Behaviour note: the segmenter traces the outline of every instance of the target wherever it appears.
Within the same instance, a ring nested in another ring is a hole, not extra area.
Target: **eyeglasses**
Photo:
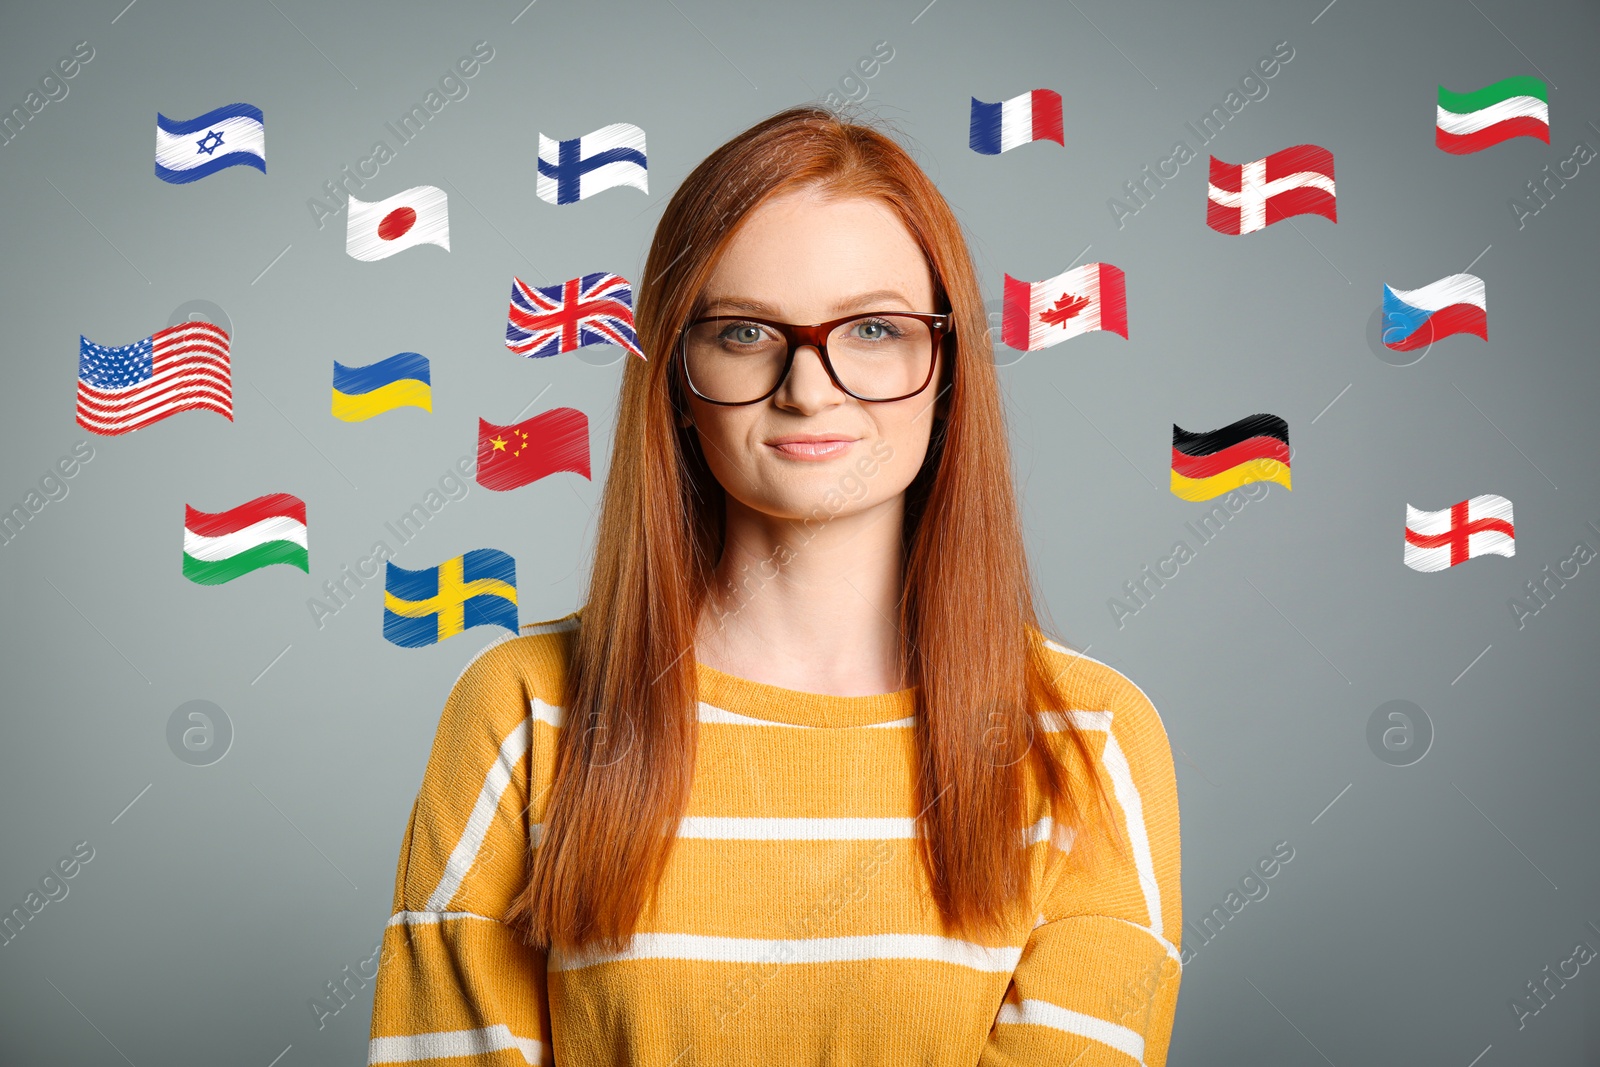
[[[689,387],[701,400],[724,405],[746,405],[767,399],[777,391],[789,373],[799,346],[815,346],[831,380],[841,391],[864,402],[889,402],[908,398],[922,392],[932,379],[938,348],[951,329],[952,317],[949,313],[895,312],[861,313],[813,325],[799,325],[743,316],[712,316],[696,319],[681,330],[677,349]]]

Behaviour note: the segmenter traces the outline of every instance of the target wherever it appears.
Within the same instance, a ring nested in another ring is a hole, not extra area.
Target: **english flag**
[[[387,199],[369,203],[350,197],[348,205],[347,253],[352,257],[364,261],[379,260],[424,243],[439,245],[449,252],[449,230],[446,192],[436,187],[423,185],[411,188]]]
[[[1207,226],[1224,234],[1237,235],[1257,231],[1272,223],[1297,214],[1315,213],[1337,222],[1333,154],[1327,149],[1306,143],[1288,148],[1251,162],[1233,166],[1210,156],[1210,180],[1208,192]]]
[[[1414,570],[1432,572],[1452,567],[1476,556],[1495,554],[1510,557],[1515,556],[1515,536],[1512,501],[1494,494],[1483,494],[1438,511],[1425,511],[1407,504],[1407,513],[1403,562]]]
[[[1012,348],[1029,351],[1045,348],[1090,331],[1105,330],[1128,338],[1124,271],[1114,265],[1096,262],[1071,269],[1053,278],[1031,283],[1004,275],[1002,341]]]

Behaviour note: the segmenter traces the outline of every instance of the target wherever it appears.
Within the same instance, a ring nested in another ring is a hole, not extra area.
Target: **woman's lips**
[[[834,457],[843,454],[856,442],[848,440],[831,440],[814,442],[794,442],[768,445],[777,451],[789,457],[802,460],[820,460]]]

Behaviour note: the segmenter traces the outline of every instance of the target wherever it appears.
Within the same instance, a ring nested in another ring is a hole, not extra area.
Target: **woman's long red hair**
[[[648,360],[626,359],[590,582],[569,668],[565,719],[540,841],[532,850],[529,880],[506,916],[532,946],[569,952],[589,943],[620,951],[636,929],[667,861],[689,796],[697,741],[696,629],[722,547],[723,491],[705,464],[694,429],[677,425],[682,399],[672,358],[675,337],[697,308],[717,258],[750,210],[777,193],[805,186],[839,197],[872,197],[892,207],[922,247],[935,279],[935,298],[955,319],[939,390],[948,411],[936,422],[925,463],[906,491],[904,589],[898,622],[910,651],[906,677],[917,689],[919,843],[935,902],[949,930],[999,933],[1012,906],[1028,908],[1029,862],[1022,841],[1027,766],[1035,765],[1057,821],[1080,827],[1086,808],[1070,795],[1066,765],[1036,738],[1035,713],[1055,700],[1031,586],[985,309],[966,241],[951,208],[915,161],[890,137],[817,106],[783,110],[728,141],[693,170],[669,202],[654,235],[635,309],[638,337]],[[1092,767],[1084,739],[1073,725],[1070,739]]]

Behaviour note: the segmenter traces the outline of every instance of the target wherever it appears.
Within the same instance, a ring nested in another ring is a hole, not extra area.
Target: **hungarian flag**
[[[1510,557],[1515,556],[1515,536],[1512,501],[1494,494],[1483,494],[1438,511],[1424,511],[1408,504],[1403,562],[1414,570],[1426,572],[1443,570],[1477,556],[1495,554]]]
[[[195,583],[212,585],[225,583],[252,571],[275,564],[288,564],[309,573],[305,502],[285,492],[265,495],[220,513],[206,513],[186,504],[182,574]]]
[[[385,200],[369,203],[351,197],[348,203],[347,253],[352,257],[364,261],[379,260],[424,243],[439,245],[449,252],[449,231],[446,193],[442,189],[425,185],[411,188]]]
[[[476,475],[477,482],[490,490],[505,491],[520,487],[558,472],[569,471],[591,478],[587,415],[578,409],[562,406],[519,423],[502,427],[480,418],[480,426]]]
[[[1004,275],[1002,341],[1012,348],[1029,351],[1045,348],[1090,331],[1103,330],[1128,338],[1124,271],[1114,265],[1096,262],[1072,269],[1050,279],[1031,283]]]
[[[1305,143],[1281,150],[1260,159],[1239,165],[1227,164],[1211,156],[1208,196],[1207,225],[1218,232],[1234,235],[1252,232],[1293,215],[1315,213],[1337,222],[1336,196],[1333,154],[1327,149]]]

